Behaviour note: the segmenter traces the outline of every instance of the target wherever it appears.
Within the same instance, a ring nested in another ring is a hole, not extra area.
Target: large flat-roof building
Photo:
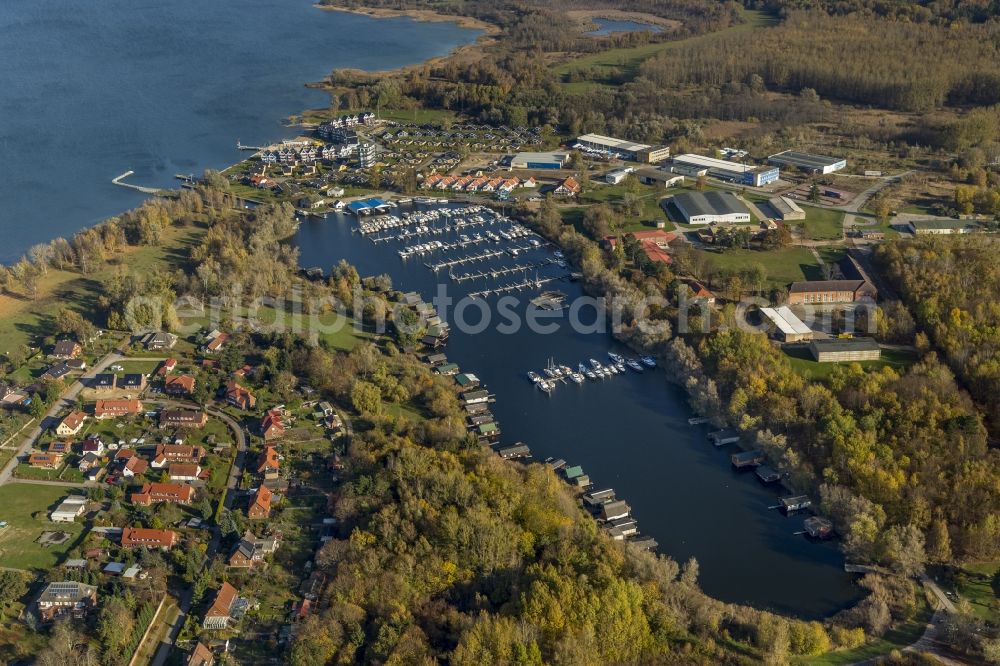
[[[781,172],[776,167],[749,165],[715,158],[692,154],[682,154],[672,158],[671,167],[676,172],[691,176],[708,175],[720,180],[758,187],[765,185],[778,180]]]
[[[559,169],[563,167],[570,157],[567,153],[559,152],[523,152],[515,154],[511,160],[511,168],[520,169]]]
[[[663,146],[654,146],[606,136],[597,134],[586,134],[577,138],[574,146],[584,150],[619,157],[624,160],[648,163],[655,163],[667,159],[671,153],[669,147]]]
[[[668,200],[674,204],[687,223],[701,225],[715,223],[749,223],[751,219],[750,210],[735,195],[729,192],[710,191],[708,192],[683,192],[675,195]]]
[[[846,159],[788,150],[767,157],[768,162],[773,165],[786,168],[793,167],[809,173],[829,174],[846,167]]]
[[[880,358],[880,347],[874,339],[865,337],[857,338],[835,339],[813,340],[810,344],[810,350],[816,362],[831,362],[877,360]]]

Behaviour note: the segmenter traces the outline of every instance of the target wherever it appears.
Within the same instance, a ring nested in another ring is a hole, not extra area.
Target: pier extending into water
[[[147,194],[157,194],[162,190],[159,188],[147,187],[124,182],[124,179],[134,174],[134,170],[129,170],[112,179],[113,184],[138,191]]]

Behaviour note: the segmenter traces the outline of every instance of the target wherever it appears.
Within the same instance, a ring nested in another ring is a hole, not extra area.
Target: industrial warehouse
[[[805,324],[786,306],[781,306],[777,308],[766,307],[760,308],[760,312],[775,326],[774,336],[785,342],[798,342],[812,339],[813,331]]]
[[[670,155],[670,147],[662,146],[652,146],[596,134],[586,134],[577,138],[572,148],[604,156],[613,156],[628,161],[648,163],[655,163],[667,159]]]
[[[522,152],[513,156],[510,163],[511,168],[520,169],[559,169],[563,167],[569,158],[568,154],[556,152]]]
[[[813,340],[810,344],[810,351],[816,361],[821,363],[828,362],[879,360],[881,352],[879,344],[872,338],[862,337],[855,338]]]
[[[673,203],[686,223],[700,225],[716,223],[749,223],[751,219],[750,210],[733,194],[728,192],[711,191],[707,192],[685,192],[677,194],[666,201]]]
[[[778,180],[780,176],[779,169],[775,167],[747,165],[720,159],[691,154],[683,154],[672,158],[671,167],[674,172],[690,176],[698,176],[707,175],[720,180],[757,187],[763,186]]]
[[[768,163],[779,167],[787,168],[792,167],[809,173],[826,174],[832,173],[846,167],[846,159],[806,153],[788,150],[769,156]]]

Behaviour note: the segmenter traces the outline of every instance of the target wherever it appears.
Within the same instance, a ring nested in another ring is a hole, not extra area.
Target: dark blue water
[[[111,185],[110,179],[131,168],[134,182],[154,186],[174,186],[173,175],[223,167],[239,160],[235,141],[255,144],[296,134],[281,121],[307,108],[327,106],[327,95],[304,87],[339,67],[383,70],[420,62],[474,40],[479,32],[447,23],[421,23],[408,18],[379,19],[316,9],[309,0],[105,0],[72,4],[56,0],[5,0],[0,3],[0,235],[0,262],[12,261],[30,245],[72,233],[141,202],[144,195]]]
[[[661,32],[662,28],[653,24],[624,20],[614,20],[602,18],[593,18],[590,20],[598,26],[598,29],[586,33],[595,36],[601,36],[615,33],[636,32],[644,31],[655,32]]]
[[[582,466],[597,487],[612,487],[630,503],[642,533],[655,537],[662,552],[682,562],[692,556],[699,560],[702,588],[713,597],[810,617],[824,617],[852,603],[858,592],[842,569],[843,559],[833,543],[816,544],[792,533],[801,529],[803,515],[788,518],[766,507],[774,505],[780,491],[761,485],[751,473],[737,473],[730,467],[728,446],[718,450],[706,441],[706,429],[687,425],[691,414],[681,390],[667,381],[664,371],[622,374],[599,382],[560,385],[550,397],[533,387],[524,373],[542,370],[549,358],[572,367],[591,358],[606,362],[608,349],[617,349],[607,333],[576,333],[564,316],[554,320],[559,326],[552,334],[533,333],[524,328],[510,335],[498,331],[499,316],[492,312],[492,325],[476,335],[460,331],[452,305],[447,317],[453,328],[445,353],[464,370],[477,374],[498,398],[493,410],[503,430],[503,443],[527,442],[538,461],[552,455]],[[429,301],[444,283],[454,300],[487,285],[487,281],[452,283],[443,269],[436,276],[423,263],[483,251],[470,248],[403,260],[396,253],[403,245],[395,240],[377,245],[352,232],[354,218],[333,215],[324,221],[305,221],[297,235],[302,265],[329,268],[343,257],[356,266],[362,276],[389,272],[397,289],[417,290]],[[552,255],[540,248],[512,257],[455,267],[455,274],[496,266],[542,261]],[[562,280],[544,289],[559,289],[572,299],[581,293],[577,284]],[[554,266],[537,270],[539,278],[566,272]],[[530,291],[514,311],[523,321]],[[470,308],[465,321],[478,322],[477,310]],[[584,312],[579,319],[587,323],[594,318]],[[445,242],[456,235],[434,236]],[[509,284],[517,279],[509,277],[498,280]]]

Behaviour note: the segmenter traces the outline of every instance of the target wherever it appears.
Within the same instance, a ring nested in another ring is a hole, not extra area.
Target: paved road
[[[0,473],[0,485],[7,483],[11,480],[19,458],[27,454],[40,436],[49,426],[50,422],[56,418],[61,411],[71,408],[74,404],[77,397],[84,387],[83,376],[69,387],[58,400],[57,399],[39,422],[24,438],[18,449],[17,453]],[[100,359],[85,375],[86,379],[102,372],[110,366],[126,359],[117,349]]]
[[[236,420],[221,411],[209,407],[204,409],[210,416],[222,420],[232,431],[236,440],[237,450],[227,483],[227,491],[224,502],[227,509],[231,508],[233,496],[243,472],[249,445],[249,439],[246,431]],[[165,640],[161,642],[154,657],[149,666],[164,666],[183,626],[192,604],[192,589],[187,587],[178,600],[178,613]],[[221,540],[221,535],[218,525],[213,525],[211,538],[206,551],[206,561],[211,559],[218,550]],[[200,406],[189,403],[161,400],[147,400],[144,402],[164,407],[183,407],[200,409]]]

